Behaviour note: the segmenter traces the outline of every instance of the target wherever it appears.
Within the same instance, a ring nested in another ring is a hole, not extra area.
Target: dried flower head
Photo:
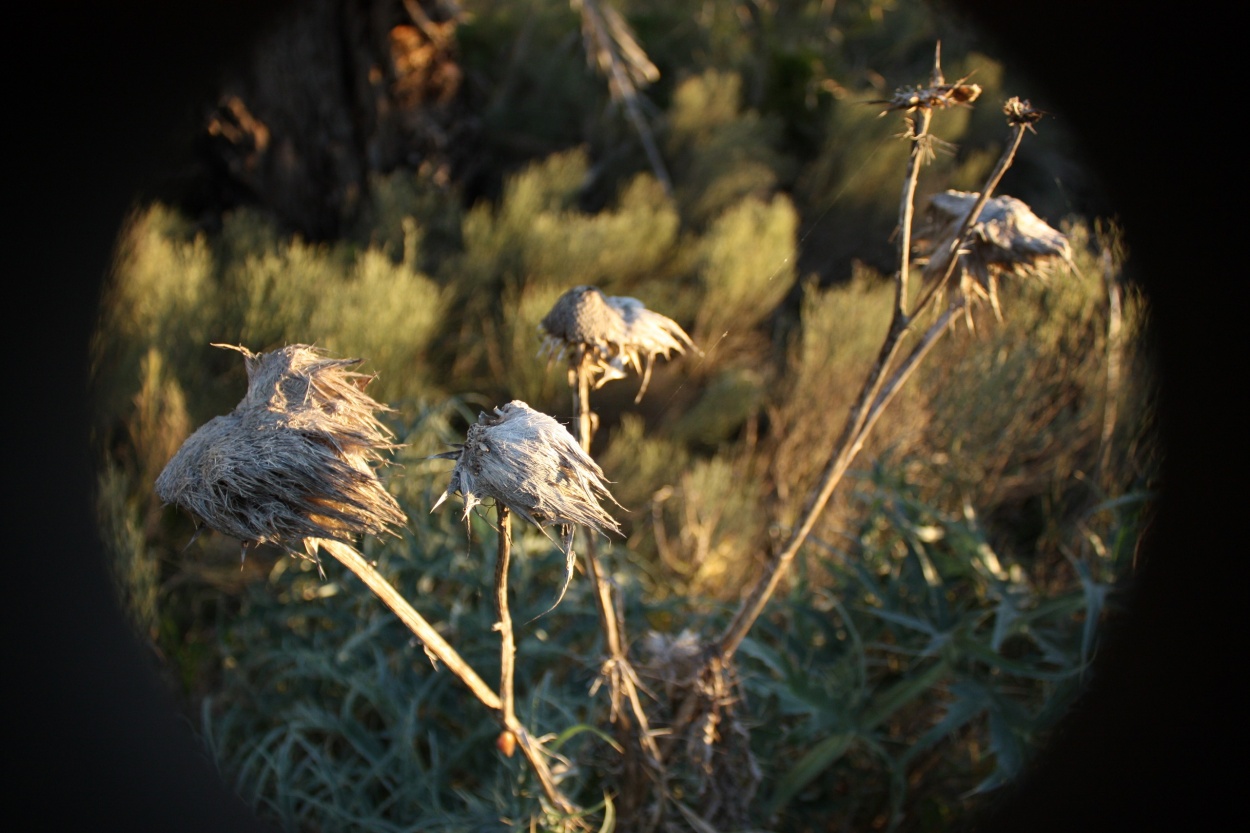
[[[890,99],[868,102],[886,105],[881,115],[894,111],[900,111],[907,113],[920,109],[939,109],[960,106],[970,106],[980,95],[982,91],[980,85],[961,82],[951,84],[938,84],[926,87],[906,87],[898,89]]]
[[[987,201],[970,230],[965,246],[958,252],[961,288],[989,301],[997,316],[1002,319],[997,294],[997,279],[1003,275],[1023,276],[1043,273],[1043,268],[1057,259],[1070,263],[1073,256],[1067,237],[1036,216],[1024,202],[1009,196],[998,196]],[[946,271],[954,242],[954,238],[980,194],[950,190],[933,196],[928,207],[925,227],[920,234],[930,258],[925,268],[925,279],[939,278]]]
[[[702,815],[718,829],[747,829],[750,825],[750,809],[763,775],[751,749],[749,723],[741,717],[744,692],[734,665],[717,657],[693,631],[686,629],[675,635],[651,631],[643,638],[644,663],[638,667],[639,675],[663,686],[664,696],[661,700],[677,709],[670,722],[673,741],[681,744],[682,754],[671,756],[672,763],[688,764],[691,769],[683,773],[692,780],[690,792]]]
[[[922,109],[930,110],[961,106],[969,107],[979,97],[982,91],[980,85],[967,83],[968,75],[954,83],[946,83],[940,64],[941,46],[940,41],[935,48],[935,58],[928,86],[913,86],[898,88],[890,99],[870,101],[870,103],[887,105],[880,115],[884,115],[893,111],[900,111],[906,114]]]
[[[297,344],[259,355],[239,346],[215,345],[243,353],[249,380],[247,394],[230,414],[212,418],[184,442],[157,478],[154,489],[163,502],[179,506],[209,528],[242,541],[244,548],[269,542],[298,555],[297,546],[316,562],[317,538],[350,542],[360,534],[380,535],[408,519],[377,478],[373,467],[382,461],[381,452],[395,448],[389,431],[373,414],[387,409],[364,393],[362,381],[371,377],[348,369],[361,360],[327,358],[318,348]]]
[[[599,497],[613,500],[601,469],[561,423],[515,399],[490,413],[482,412],[476,424],[469,426],[465,442],[454,450],[435,457],[456,460],[447,489],[432,508],[437,509],[452,493],[459,493],[464,499],[464,516],[486,499],[491,499],[543,530],[550,526],[561,526],[561,544],[568,560],[565,589],[571,576],[574,554],[572,545],[575,528],[580,525],[599,532],[620,532],[619,523],[600,506]]]
[[[1034,126],[1046,114],[1042,111],[1035,109],[1028,100],[1022,100],[1017,97],[1012,97],[1005,102],[1003,111],[1009,125],[1014,126],[1023,126],[1036,133]]]
[[[632,297],[606,296],[597,287],[582,285],[570,289],[561,296],[540,323],[540,331],[544,338],[540,356],[546,354],[553,360],[571,354],[579,358],[584,350],[592,359],[592,372],[600,376],[596,388],[614,379],[625,378],[628,368],[644,377],[636,401],[640,400],[648,385],[654,359],[658,354],[667,358],[673,353],[683,354],[688,349],[697,349],[688,334],[674,321],[645,307],[642,302]]]

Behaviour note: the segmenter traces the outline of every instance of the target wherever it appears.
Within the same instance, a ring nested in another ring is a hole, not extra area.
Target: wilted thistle
[[[594,385],[596,389],[609,381],[626,377],[629,368],[642,375],[642,384],[635,401],[639,401],[647,389],[655,356],[670,357],[673,353],[684,354],[687,349],[697,349],[688,334],[672,319],[646,308],[642,302],[632,297],[606,296],[597,287],[582,285],[568,290],[556,302],[539,324],[544,338],[540,355],[547,354],[552,360],[573,354],[574,360],[585,354],[590,366],[591,373],[600,377]],[[576,371],[570,367],[570,385]]]
[[[319,563],[318,550],[322,548],[360,578],[419,638],[430,656],[443,662],[489,709],[502,710],[501,700],[445,640],[352,545],[361,534],[379,535],[408,520],[395,499],[385,490],[374,471],[384,452],[396,448],[390,432],[373,414],[388,409],[363,392],[368,376],[349,369],[361,360],[328,358],[317,348],[297,343],[269,353],[256,354],[242,347],[215,345],[243,353],[249,380],[247,394],[230,415],[214,417],[184,442],[156,481],[156,493],[165,503],[179,506],[209,528],[242,541],[244,548],[268,542]]]
[[[243,353],[249,382],[246,395],[230,414],[212,418],[184,442],[155,481],[155,492],[163,502],[179,506],[208,528],[241,541],[244,549],[268,542],[318,562],[316,553],[319,539],[349,543],[362,534],[379,535],[408,520],[394,498],[384,489],[373,469],[385,451],[395,448],[389,431],[373,414],[387,409],[364,392],[362,381],[372,377],[351,370],[361,359],[336,359],[309,345],[295,344],[267,353],[254,353],[241,346],[215,345]]]
[[[998,196],[987,201],[965,237],[966,243],[958,252],[961,289],[989,301],[997,318],[1002,318],[997,289],[998,279],[1004,275],[1021,276],[1041,273],[1044,267],[1057,259],[1071,263],[1072,253],[1068,238],[1034,214],[1027,204],[1011,196]],[[954,239],[980,194],[949,190],[933,196],[928,208],[923,236],[932,242],[928,249],[932,255],[924,270],[925,280],[937,280],[947,271]]]
[[[494,409],[493,415],[482,411],[476,424],[469,426],[465,442],[454,450],[434,457],[456,460],[447,489],[432,508],[436,509],[452,494],[459,493],[464,501],[464,516],[487,499],[505,507],[541,529],[559,525],[561,532],[561,546],[568,560],[565,582],[556,603],[562,598],[572,574],[574,530],[580,525],[600,532],[620,532],[619,523],[600,506],[599,498],[612,499],[602,469],[582,448],[566,428],[550,416],[534,410],[522,401],[515,400]]]

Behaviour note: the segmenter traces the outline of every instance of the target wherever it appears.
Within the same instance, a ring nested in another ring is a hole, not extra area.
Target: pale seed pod
[[[674,320],[648,309],[638,299],[622,296],[607,296],[595,287],[583,284],[566,291],[539,324],[543,342],[539,355],[548,355],[551,359],[562,358],[578,348],[587,350],[592,360],[592,372],[599,376],[596,389],[611,380],[624,378],[630,369],[643,376],[642,386],[636,399],[640,400],[648,385],[655,356],[669,358],[673,353],[684,354],[687,349],[698,350],[689,336]]]
[[[481,413],[477,422],[469,427],[465,442],[454,450],[434,457],[456,461],[446,490],[431,510],[437,509],[452,493],[462,495],[465,515],[488,499],[505,506],[523,519],[544,530],[557,525],[561,530],[561,545],[568,562],[565,590],[572,573],[574,531],[579,525],[601,533],[621,531],[618,522],[600,506],[600,497],[613,500],[601,468],[583,449],[563,425],[521,401],[515,400],[494,409],[493,414]]]
[[[997,289],[998,278],[1006,275],[1021,276],[1042,274],[1045,267],[1057,260],[1071,264],[1072,252],[1067,237],[1036,216],[1025,202],[1010,196],[999,196],[988,200],[973,224],[958,255],[962,289],[990,302],[996,315],[1001,318]],[[931,256],[924,269],[925,279],[935,279],[944,273],[948,265],[954,236],[979,198],[980,194],[950,190],[934,195],[930,200],[921,237],[929,241],[926,250]]]
[[[360,535],[394,534],[389,527],[406,523],[407,517],[374,473],[384,451],[395,449],[390,432],[373,414],[388,409],[364,393],[362,381],[371,377],[349,370],[361,360],[327,358],[318,348],[297,344],[259,355],[241,347],[214,344],[243,353],[249,378],[247,394],[230,414],[212,418],[184,442],[155,481],[155,492],[164,503],[179,506],[208,528],[242,541],[244,549],[267,542],[317,561],[315,539],[328,539],[351,543]]]

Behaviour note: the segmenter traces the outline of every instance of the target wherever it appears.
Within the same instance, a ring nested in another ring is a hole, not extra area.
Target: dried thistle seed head
[[[464,445],[436,457],[457,460],[447,489],[434,508],[455,492],[463,495],[465,515],[489,497],[541,529],[555,525],[567,528],[564,542],[566,553],[571,547],[572,527],[583,526],[602,532],[620,532],[619,525],[600,505],[599,498],[612,499],[601,469],[560,422],[516,399],[494,410],[493,414],[481,413],[477,423],[469,427]]]
[[[1044,269],[1058,259],[1071,264],[1072,252],[1067,237],[1036,216],[1024,202],[1008,195],[988,199],[970,230],[965,244],[958,254],[961,286],[977,296],[989,300],[997,316],[1001,318],[997,295],[997,279],[1004,275],[1023,276],[1044,274]],[[954,244],[954,238],[980,194],[950,190],[932,196],[919,237],[925,254],[930,257],[924,272],[926,279],[934,279],[945,273]]]
[[[371,377],[348,370],[360,360],[331,359],[314,347],[299,344],[257,355],[245,348],[220,345],[243,353],[250,383],[245,397],[230,414],[213,418],[185,441],[156,480],[155,492],[165,503],[179,506],[205,525],[248,546],[269,542],[298,555],[303,548],[316,560],[312,539],[328,538],[349,543],[360,534],[381,535],[408,519],[378,479],[373,467],[382,460],[382,452],[395,448],[390,433],[373,414],[387,409],[363,392],[361,381]]]
[[[612,498],[600,467],[585,453],[567,429],[550,416],[534,410],[522,401],[515,400],[495,409],[493,414],[481,413],[477,423],[469,427],[464,445],[436,457],[457,460],[447,488],[432,509],[437,509],[450,494],[460,493],[464,501],[464,518],[488,497],[546,532],[548,525],[561,527],[561,546],[566,556],[565,580],[552,609],[561,601],[571,580],[575,558],[572,539],[578,525],[603,533],[609,530],[620,534],[619,524],[600,506],[599,497]]]
[[[1044,112],[1033,108],[1029,100],[1022,100],[1017,97],[1012,97],[1005,102],[1003,111],[1009,125],[1014,126],[1026,126],[1030,131],[1036,132],[1033,126],[1043,117]]]
[[[880,116],[896,110],[909,113],[919,109],[939,109],[960,106],[968,107],[979,98],[982,90],[978,84],[963,83],[966,79],[952,84],[939,83],[926,87],[906,87],[898,89],[890,99],[874,100],[866,103],[886,105]]]
[[[705,645],[693,630],[684,629],[676,635],[652,630],[645,634],[642,644],[645,661],[639,671],[662,682],[670,694],[680,687],[690,685],[697,675],[705,658]]]
[[[576,360],[584,354],[590,357],[592,373],[598,377],[596,388],[614,379],[623,378],[630,369],[644,377],[637,399],[641,399],[648,385],[655,356],[669,357],[674,353],[683,354],[688,349],[697,349],[687,333],[673,320],[646,308],[642,302],[632,297],[606,296],[596,287],[584,285],[571,288],[559,298],[539,325],[544,338],[540,356],[546,354],[553,359],[570,355]]]

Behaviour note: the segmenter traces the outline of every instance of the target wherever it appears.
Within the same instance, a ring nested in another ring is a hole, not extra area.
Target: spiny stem
[[[908,256],[918,154],[922,152],[921,142],[927,140],[929,119],[922,118],[920,131],[912,131],[913,148],[904,185],[900,216],[905,218],[904,235],[906,246],[900,254],[901,266],[896,282],[896,301],[893,318],[878,355],[852,408],[838,442],[822,474],[818,487],[809,497],[800,519],[783,548],[768,561],[763,574],[757,581],[714,646],[716,655],[725,660],[732,656],[761,614],[834,491],[863,445],[886,405],[948,327],[956,311],[964,307],[966,299],[957,299],[930,329],[901,367],[890,377],[889,372],[916,315],[924,311],[955,272],[959,253],[974,222],[1014,158],[1027,126],[1014,124],[1012,138],[983,187],[977,201],[954,237],[945,271],[916,305],[910,318],[905,312],[906,284],[903,268],[909,268]]]
[[[922,311],[931,301],[949,282],[956,270],[959,259],[959,252],[966,241],[966,236],[996,188],[1005,172],[1009,168],[1022,141],[1026,125],[1013,125],[1013,133],[1008,144],[980,192],[977,200],[962,222],[957,233],[953,236],[944,271],[938,280],[932,283],[926,293],[916,305],[915,313]]]
[[[615,726],[626,757],[626,783],[633,786],[617,798],[622,819],[628,818],[638,811],[646,797],[639,792],[644,782],[636,774],[640,765],[633,740],[635,734],[644,752],[644,758],[663,782],[664,774],[661,754],[650,727],[650,723],[640,697],[635,673],[626,654],[623,617],[617,609],[611,582],[603,573],[598,557],[594,536],[587,530],[584,539],[584,550],[588,572],[594,586],[595,603],[604,635],[607,658],[603,665],[602,676],[608,687],[611,723]],[[574,388],[573,407],[577,417],[578,441],[589,456],[593,436],[593,431],[589,400],[591,358],[585,347],[579,347],[573,361]],[[623,698],[628,700],[634,720],[621,707]]]
[[[919,127],[913,121],[911,130],[913,137],[900,205],[899,216],[900,239],[899,248],[899,258],[900,266],[896,277],[895,316],[905,315],[909,281],[911,241],[914,211],[914,198],[924,154],[924,145],[928,138],[932,114],[931,110],[925,108],[920,111]]]
[[[616,657],[623,654],[622,628],[615,611],[610,581],[602,573],[598,561],[595,543],[592,535],[586,534],[584,550],[589,574],[595,586],[595,600],[610,657]],[[575,376],[574,409],[578,419],[578,439],[584,451],[589,454],[592,441],[591,417],[589,403],[590,356],[584,347],[578,347],[574,371]],[[614,685],[611,691],[612,707],[614,714],[619,705],[620,699],[619,690]]]

